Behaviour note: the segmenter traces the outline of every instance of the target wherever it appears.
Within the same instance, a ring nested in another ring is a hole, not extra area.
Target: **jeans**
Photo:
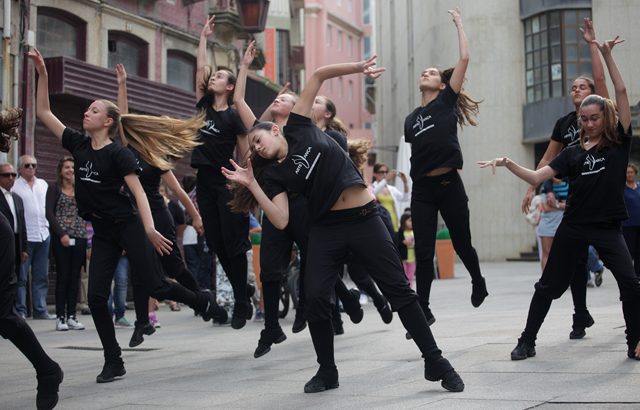
[[[593,246],[589,245],[588,251],[587,268],[587,272],[597,272],[603,269],[603,264],[599,257],[598,253]]]
[[[129,263],[127,256],[121,256],[118,262],[114,275],[114,286],[108,301],[109,312],[111,316],[115,315],[115,321],[125,316],[125,313],[128,281]]]
[[[31,269],[32,281],[33,316],[43,316],[48,314],[47,305],[48,279],[48,267],[49,257],[50,235],[47,239],[41,242],[28,242],[28,260],[20,266],[20,276],[18,280],[18,291],[16,301],[16,310],[21,314],[26,316],[27,310],[26,302],[27,298],[27,286],[29,270]]]

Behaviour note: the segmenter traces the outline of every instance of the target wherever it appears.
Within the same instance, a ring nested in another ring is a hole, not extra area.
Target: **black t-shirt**
[[[75,191],[79,215],[83,218],[89,220],[94,216],[107,219],[118,219],[127,218],[136,214],[132,199],[124,187],[124,177],[129,174],[139,172],[139,167],[135,157],[132,152],[121,144],[115,141],[98,150],[94,150],[91,146],[91,139],[78,131],[68,127],[63,131],[62,141],[63,147],[69,151],[74,158],[75,184]]]
[[[133,153],[138,163],[140,169],[139,176],[140,182],[144,190],[149,202],[150,208],[153,211],[161,210],[166,206],[163,198],[159,191],[162,175],[168,171],[163,171],[145,161],[142,157],[139,152],[129,145],[128,147]]]
[[[348,148],[347,139],[343,134],[338,131],[330,129],[326,129],[324,132],[336,142],[344,151],[348,153]]]
[[[599,150],[595,147],[585,150],[578,144],[566,148],[549,164],[557,173],[559,177],[569,177],[570,182],[569,193],[567,204],[563,219],[569,222],[581,224],[592,223],[606,223],[619,222],[628,218],[624,198],[624,189],[631,142],[631,127],[626,133],[619,122],[617,130],[621,143]]]
[[[272,198],[281,193],[287,191],[299,193],[307,198],[309,213],[311,221],[315,221],[325,214],[335,203],[346,188],[356,185],[365,186],[364,180],[347,154],[337,143],[312,123],[310,118],[291,113],[284,129],[284,134],[288,144],[288,155],[281,163],[265,168],[263,175],[263,188],[268,197]]]
[[[225,184],[226,180],[220,171],[220,167],[232,168],[229,159],[233,158],[238,135],[246,134],[246,130],[236,110],[232,108],[222,111],[217,111],[212,108],[212,97],[207,93],[197,104],[197,109],[205,110],[206,116],[205,121],[205,125],[200,131],[200,140],[203,144],[195,148],[192,154],[191,161],[191,166],[195,168],[206,167],[212,167],[219,182]]]
[[[170,200],[167,206],[176,226],[183,225],[185,224],[185,212],[176,200]]]
[[[410,175],[415,181],[434,169],[446,167],[457,169],[462,169],[463,161],[461,150],[457,134],[457,122],[456,105],[458,96],[448,84],[439,94],[437,98],[425,106],[417,108],[405,118],[404,133],[405,141],[411,144],[411,168]]]
[[[575,111],[574,111],[558,119],[554,127],[551,139],[552,140],[562,143],[563,147],[564,148],[578,144],[580,139],[580,127],[578,126],[577,115]]]

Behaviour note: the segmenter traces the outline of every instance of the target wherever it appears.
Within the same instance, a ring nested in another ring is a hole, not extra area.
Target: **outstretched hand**
[[[172,247],[172,242],[157,231],[157,230],[153,229],[153,230],[147,233],[148,238],[152,245],[159,255],[167,255],[171,253]]]
[[[450,10],[446,11],[452,16],[454,24],[458,27],[462,24],[462,20],[460,7],[456,5],[455,9]]]
[[[492,171],[492,174],[495,174],[495,171],[496,167],[501,166],[506,166],[506,158],[502,157],[504,158],[496,158],[492,160],[486,161],[478,161],[477,163],[480,167],[481,168],[491,167]]]
[[[230,181],[238,183],[248,188],[255,180],[252,167],[251,160],[247,160],[246,168],[244,168],[239,165],[233,160],[231,158],[230,162],[234,169],[235,170],[230,170],[224,167],[221,168],[222,174]]]
[[[215,23],[214,25],[215,15],[210,16],[212,17],[208,17],[206,22],[201,32],[201,36],[207,37],[213,33],[214,31]]]
[[[377,55],[373,54],[369,59],[365,60],[360,63],[362,72],[364,75],[370,78],[375,79],[379,78],[386,69],[381,67],[379,68],[375,66],[376,64]]]
[[[584,18],[584,26],[580,27],[579,29],[582,34],[584,40],[589,44],[590,44],[597,39],[596,38],[595,32],[593,28],[593,22],[588,18]]]
[[[614,39],[608,40],[601,43],[600,44],[597,40],[593,40],[592,43],[596,44],[600,51],[603,55],[611,53],[611,52],[616,45],[621,43],[625,41],[624,39],[619,39],[621,38],[617,35]]]
[[[127,77],[127,73],[123,64],[117,63],[115,69],[116,69],[116,73],[117,83],[119,85],[126,84]]]
[[[28,58],[33,62],[36,72],[40,75],[46,74],[47,72],[43,57],[42,56],[39,51],[35,48],[31,48],[31,49],[27,54]]]
[[[253,61],[256,55],[257,51],[255,45],[255,40],[252,40],[248,45],[241,62],[241,64],[247,67],[249,67]]]

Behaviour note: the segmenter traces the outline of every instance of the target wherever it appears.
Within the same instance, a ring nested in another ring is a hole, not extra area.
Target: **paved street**
[[[88,330],[83,331],[55,332],[55,321],[29,321],[45,348],[65,370],[65,380],[61,387],[59,409],[211,409],[275,409],[279,408],[356,409],[364,408],[505,409],[587,409],[640,408],[640,363],[626,358],[623,323],[617,287],[610,273],[606,271],[602,287],[588,290],[588,303],[596,322],[583,340],[569,341],[572,309],[569,293],[554,304],[539,336],[536,357],[520,362],[511,361],[509,355],[523,326],[534,283],[539,274],[539,263],[483,263],[490,295],[480,309],[473,309],[468,299],[471,289],[468,276],[462,265],[456,265],[456,278],[433,283],[432,308],[438,321],[432,327],[440,347],[464,379],[467,389],[462,393],[450,393],[423,378],[423,362],[413,342],[405,340],[404,331],[397,316],[390,325],[383,325],[372,303],[365,306],[365,318],[360,325],[345,323],[345,334],[335,338],[336,357],[340,374],[340,389],[312,395],[303,393],[303,385],[315,373],[316,365],[308,330],[296,335],[291,334],[292,313],[282,322],[289,339],[261,358],[253,359],[253,352],[263,323],[250,322],[241,330],[206,324],[185,308],[180,312],[171,312],[163,305],[158,315],[163,327],[138,348],[123,353],[127,374],[122,380],[102,385],[94,383],[103,363],[99,340],[89,316],[80,316]],[[1,340],[0,345],[0,409],[35,409],[35,372],[9,341]],[[131,329],[116,329],[120,345],[127,346]],[[133,312],[127,311],[127,317],[133,321]]]

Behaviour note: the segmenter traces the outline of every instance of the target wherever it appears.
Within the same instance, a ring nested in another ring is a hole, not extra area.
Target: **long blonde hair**
[[[132,114],[124,114],[120,117],[122,142],[131,146],[141,155],[142,159],[151,165],[165,171],[173,168],[172,160],[183,157],[189,153],[196,147],[201,144],[198,140],[200,130],[204,125],[204,112],[185,120],[172,118],[167,116],[156,116]]]

